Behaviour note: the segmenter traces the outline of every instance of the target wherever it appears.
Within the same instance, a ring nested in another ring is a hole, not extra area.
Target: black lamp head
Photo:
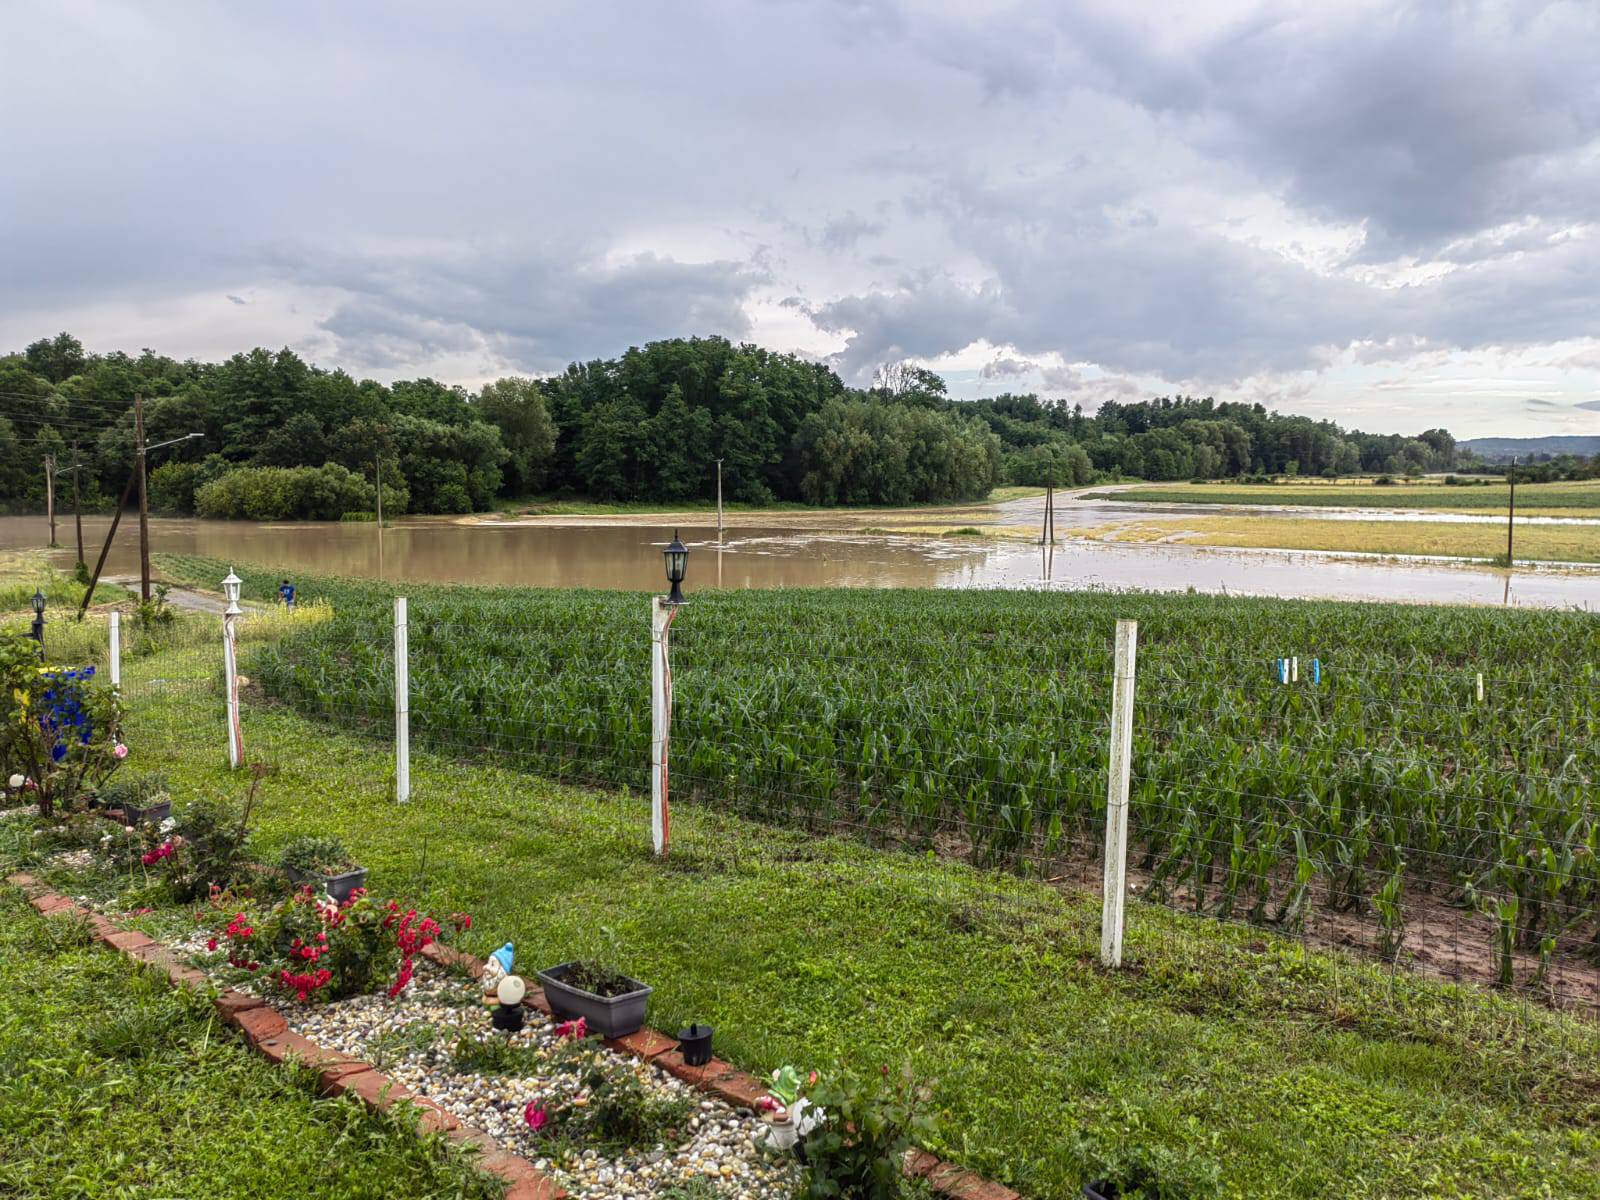
[[[31,599],[32,609],[36,615],[42,615],[46,606],[46,598],[37,588]]]
[[[685,578],[688,553],[687,549],[682,543],[676,530],[674,540],[664,549],[664,556],[667,579],[671,586],[668,602],[672,604],[681,604],[685,602],[680,586]]]

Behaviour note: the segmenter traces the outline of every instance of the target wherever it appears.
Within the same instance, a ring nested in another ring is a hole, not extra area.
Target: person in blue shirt
[[[296,590],[294,586],[288,579],[284,579],[281,583],[278,591],[281,598],[286,607],[291,610],[295,607],[296,599]]]

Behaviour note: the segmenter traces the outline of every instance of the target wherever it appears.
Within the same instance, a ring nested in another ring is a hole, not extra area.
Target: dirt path
[[[225,600],[220,596],[191,589],[168,585],[166,596],[167,603],[174,608],[184,611],[222,615],[226,607]],[[137,591],[140,585],[139,576],[115,575],[103,577],[103,582],[120,586]],[[246,610],[261,607],[247,602],[241,605]]]

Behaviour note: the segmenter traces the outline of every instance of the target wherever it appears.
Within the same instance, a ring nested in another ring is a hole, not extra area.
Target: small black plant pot
[[[525,1025],[525,1013],[521,1003],[513,1005],[509,1004],[497,1004],[490,1020],[494,1029],[506,1032],[516,1032],[522,1030]]]
[[[339,874],[331,875],[302,871],[288,866],[283,868],[286,875],[297,888],[307,884],[320,885],[335,903],[344,903],[355,889],[365,886],[368,873],[367,868],[359,868]]]
[[[630,987],[626,993],[603,997],[567,983],[566,976],[579,963],[569,962],[537,972],[553,1015],[568,1020],[583,1018],[589,1030],[609,1039],[637,1032],[644,1024],[650,987],[628,977],[622,977]]]
[[[679,1032],[680,1051],[685,1064],[692,1067],[700,1067],[706,1065],[712,1057],[712,1045],[713,1029],[708,1025],[695,1023]]]
[[[171,812],[171,801],[169,800],[142,807],[130,804],[124,808],[125,823],[130,825],[149,824],[157,824],[167,819]]]
[[[1122,1193],[1114,1182],[1103,1180],[1094,1180],[1084,1185],[1082,1193],[1085,1200],[1118,1200]]]

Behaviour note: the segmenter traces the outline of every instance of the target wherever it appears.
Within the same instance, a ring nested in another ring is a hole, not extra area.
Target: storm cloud
[[[855,382],[891,359],[915,358],[949,374],[956,395],[1025,388],[1087,400],[1174,389],[1264,400],[1402,430],[1446,423],[1460,432],[1590,432],[1599,395],[1600,11],[1590,3],[1085,3],[696,0],[669,6],[370,3],[247,6],[24,0],[0,11],[0,112],[9,152],[0,171],[0,348],[69,327],[92,346],[209,355],[258,344],[290,344],[325,363],[387,378],[430,373],[468,383],[506,371],[545,371],[657,337],[713,332],[824,358]],[[1555,405],[1522,404],[1531,376]]]

